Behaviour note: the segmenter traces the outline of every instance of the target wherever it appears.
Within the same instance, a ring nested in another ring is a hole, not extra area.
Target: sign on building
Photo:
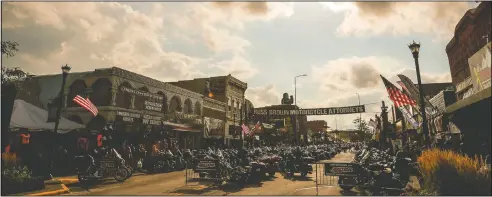
[[[264,109],[258,108],[254,109],[254,115],[273,116],[300,116],[307,115],[305,116],[314,115],[326,115],[345,114],[360,113],[364,113],[365,111],[365,106],[363,105],[359,105],[357,106],[338,107],[328,108],[322,108],[300,109]]]
[[[468,62],[473,85],[473,94],[478,92],[491,86],[491,60],[492,62],[491,55],[491,43],[489,43],[468,59]]]

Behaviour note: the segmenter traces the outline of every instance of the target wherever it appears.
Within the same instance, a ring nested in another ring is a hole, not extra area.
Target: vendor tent
[[[55,122],[46,122],[48,118],[48,111],[45,110],[26,102],[23,100],[18,99],[15,100],[10,124],[10,128],[16,129],[17,128],[26,128],[31,131],[50,130],[54,130]],[[61,118],[59,124],[58,133],[65,133],[71,130],[76,129],[84,128],[86,126],[71,121],[65,118]]]

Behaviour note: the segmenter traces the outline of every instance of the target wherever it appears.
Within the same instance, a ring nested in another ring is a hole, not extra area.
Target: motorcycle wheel
[[[307,176],[307,172],[301,172],[301,177],[306,177]]]
[[[128,178],[132,176],[132,171],[131,167],[126,167],[125,169],[127,172],[127,177],[125,178]]]
[[[114,177],[116,181],[121,182],[122,182],[128,178],[128,172],[126,168],[119,168],[116,172]]]
[[[80,184],[83,185],[87,185],[89,183],[89,179],[87,178],[82,177],[84,176],[78,175],[77,177]]]

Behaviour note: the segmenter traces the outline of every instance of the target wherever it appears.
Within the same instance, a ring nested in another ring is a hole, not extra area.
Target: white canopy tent
[[[54,130],[55,122],[46,122],[48,118],[48,111],[28,103],[23,100],[18,99],[15,100],[12,114],[10,124],[10,128],[16,129],[17,128],[26,128],[31,131],[50,130]],[[76,129],[85,128],[85,126],[74,122],[62,117],[59,122],[58,133],[66,133],[72,130]]]

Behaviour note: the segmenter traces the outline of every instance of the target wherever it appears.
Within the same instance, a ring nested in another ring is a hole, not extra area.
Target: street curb
[[[80,181],[76,178],[70,178],[66,179],[57,179],[62,182],[62,184],[68,185],[71,184],[77,183]]]
[[[43,192],[31,194],[27,195],[29,196],[52,196],[64,194],[69,193],[70,191],[64,184],[60,184],[60,185],[63,189],[52,191]]]

